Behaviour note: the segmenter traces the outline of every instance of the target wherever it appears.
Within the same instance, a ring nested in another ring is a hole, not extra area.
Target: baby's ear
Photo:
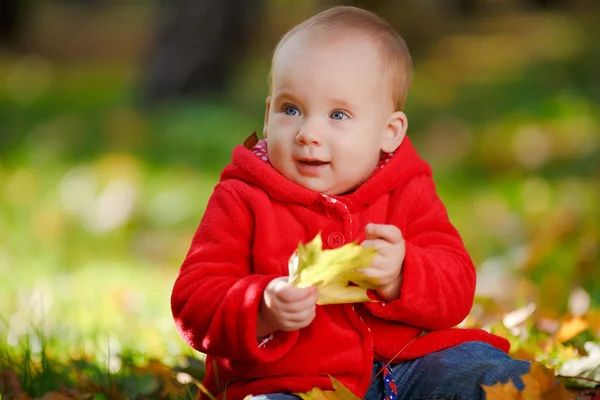
[[[382,141],[381,150],[387,153],[390,153],[396,150],[402,142],[406,134],[408,124],[406,115],[400,111],[396,111],[388,118],[386,126],[385,125]]]
[[[270,110],[271,102],[271,96],[268,96],[266,99],[265,114],[264,121],[263,134],[264,138],[267,138],[267,134],[268,134],[267,130],[269,114]]]

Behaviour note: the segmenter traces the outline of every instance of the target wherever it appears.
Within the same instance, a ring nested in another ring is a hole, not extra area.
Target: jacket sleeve
[[[373,315],[381,318],[399,322],[429,330],[444,329],[451,328],[464,320],[472,307],[475,292],[476,274],[474,266],[457,231],[449,220],[445,207],[436,194],[434,182],[430,176],[421,176],[410,181],[391,206],[395,207],[390,220],[403,230],[406,249],[402,272],[400,297],[390,302],[376,302],[364,304]],[[398,213],[406,215],[401,218]]]
[[[247,361],[270,362],[280,358],[291,349],[298,337],[298,332],[278,332],[267,346],[259,348],[256,335],[257,314],[265,287],[275,276],[253,274],[252,261],[253,223],[254,217],[249,208],[232,188],[219,184],[210,199],[208,205],[174,285],[171,297],[171,309],[180,335],[190,346],[203,353],[235,360]]]

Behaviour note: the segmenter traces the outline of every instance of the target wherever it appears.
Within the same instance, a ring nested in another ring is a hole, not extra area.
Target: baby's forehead
[[[284,50],[304,48],[305,49],[315,49],[332,46],[339,46],[366,43],[376,48],[381,48],[373,35],[361,29],[354,28],[349,26],[343,27],[322,27],[315,29],[299,31],[291,35],[279,44],[275,54]]]
[[[333,38],[293,38],[285,44],[274,58],[271,77],[271,94],[275,101],[291,98],[308,102],[310,100],[320,104],[334,104],[350,109],[366,109],[364,102],[376,101],[380,98],[391,101],[389,74],[385,73],[385,69],[376,47],[369,41],[358,41],[350,36]]]
[[[332,31],[324,30],[305,32],[299,32],[280,43],[274,54],[272,61],[272,71],[277,70],[279,66],[288,65],[308,57],[314,60],[320,57],[329,59],[339,57],[340,59],[349,58],[355,63],[367,63],[382,71],[384,68],[382,50],[375,40],[363,32],[349,29]],[[310,67],[317,68],[321,65],[318,62]]]

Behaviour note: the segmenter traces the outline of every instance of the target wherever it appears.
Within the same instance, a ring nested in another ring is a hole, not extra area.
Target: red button
[[[340,247],[345,243],[345,239],[343,235],[339,232],[333,232],[328,236],[327,243],[330,248],[336,248]]]

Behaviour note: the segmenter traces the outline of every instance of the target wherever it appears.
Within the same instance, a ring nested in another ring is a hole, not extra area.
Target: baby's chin
[[[351,185],[347,184],[345,185],[328,182],[322,180],[309,178],[309,179],[303,177],[295,180],[295,183],[309,190],[320,193],[324,195],[335,196],[347,194],[353,192],[360,184],[355,184]]]
[[[282,168],[282,170],[278,170],[276,163],[272,164],[278,172],[290,181],[309,190],[326,195],[334,196],[348,194],[356,190],[364,181],[363,180],[352,182],[335,182],[327,177],[317,176],[303,176],[293,169]]]

